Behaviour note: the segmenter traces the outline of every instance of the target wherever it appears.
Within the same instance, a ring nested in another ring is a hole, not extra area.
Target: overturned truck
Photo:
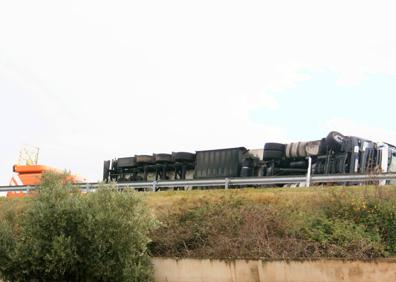
[[[396,172],[396,147],[387,143],[378,143],[357,137],[346,136],[334,131],[328,134],[326,138],[314,141],[288,143],[290,144],[272,143],[265,143],[264,149],[248,149],[244,147],[199,151],[194,153],[182,152],[163,153],[150,155],[138,155],[113,159],[104,162],[103,180],[107,182],[111,181],[120,182],[189,179],[204,179],[295,175],[302,175],[308,172],[308,158],[312,159],[311,173],[316,175],[325,174],[343,174]]]

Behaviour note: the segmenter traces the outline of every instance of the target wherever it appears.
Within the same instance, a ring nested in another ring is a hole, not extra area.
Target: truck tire
[[[303,158],[307,157],[306,146],[307,146],[307,142],[293,142],[295,143],[290,143],[286,145],[286,149],[285,152],[286,158]]]
[[[285,154],[285,155],[287,159],[290,158],[291,158],[291,153],[292,143],[290,143],[286,145]]]
[[[171,163],[172,161],[172,155],[170,154],[166,154],[160,153],[162,154],[155,154],[154,157],[156,163]]]
[[[191,162],[195,161],[195,154],[187,152],[173,152],[172,155],[173,160],[177,162]]]
[[[264,150],[263,159],[266,160],[279,160],[283,158],[284,154],[284,152],[283,151],[275,150]]]
[[[307,157],[306,146],[307,146],[307,142],[299,142],[298,145],[298,157]]]
[[[298,157],[298,153],[299,143],[295,142],[297,143],[291,143],[290,156],[289,156],[290,158],[294,158]]]
[[[118,158],[117,162],[117,166],[118,168],[122,168],[135,167],[136,165],[136,161],[135,157],[125,157],[121,158]]]
[[[286,145],[285,144],[277,143],[265,143],[264,148],[264,150],[273,150],[280,151],[284,152],[286,148]]]
[[[345,136],[338,132],[334,131],[331,131],[326,138],[326,142],[328,146],[329,147],[334,150],[339,150],[344,142],[345,138]]]
[[[141,164],[153,164],[154,162],[154,157],[150,155],[136,155],[135,158],[136,159],[136,163]]]

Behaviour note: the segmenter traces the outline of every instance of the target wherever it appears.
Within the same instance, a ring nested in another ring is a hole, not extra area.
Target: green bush
[[[332,257],[354,259],[366,259],[385,256],[385,250],[378,233],[367,231],[364,225],[356,223],[351,220],[345,219],[330,218],[322,214],[319,213],[315,214],[303,214],[304,218],[296,227],[295,237],[318,243],[313,257]]]
[[[374,234],[386,245],[385,250],[392,256],[396,255],[396,197],[395,190],[387,187],[375,187],[374,192],[368,192],[361,194],[351,191],[344,191],[341,193],[332,193],[328,199],[324,202],[323,209],[328,217],[344,220],[346,219],[350,220],[352,224],[356,224],[362,226],[366,233]]]
[[[136,193],[130,192],[116,193],[112,187],[106,186],[99,188],[96,192],[83,195],[71,186],[65,183],[64,179],[54,174],[47,174],[44,178],[38,194],[31,198],[25,209],[18,214],[10,205],[3,205],[2,219],[0,225],[0,271],[2,279],[8,281],[152,281],[152,268],[146,247],[149,242],[148,233],[153,226],[154,222],[142,200]]]
[[[221,258],[307,259],[320,258],[367,259],[396,256],[396,187],[377,188],[353,187],[325,189],[314,188],[308,193],[303,190],[276,193],[246,191],[208,192],[210,195],[206,197],[194,192],[175,195],[175,200],[168,206],[162,203],[157,215],[162,225],[151,233],[152,242],[148,245],[153,256],[170,257]],[[193,197],[198,197],[194,202]]]

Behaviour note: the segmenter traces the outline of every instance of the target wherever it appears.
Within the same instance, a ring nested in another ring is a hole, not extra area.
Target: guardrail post
[[[308,157],[308,168],[307,173],[305,186],[308,187],[310,187],[311,178],[312,162],[312,158],[310,157]]]
[[[29,194],[30,192],[30,186],[27,186],[26,190],[27,188],[26,193]]]
[[[152,186],[152,191],[155,192],[156,192],[156,188],[158,183],[155,179],[155,181],[153,181]]]
[[[229,187],[230,179],[229,178],[225,178],[225,189],[227,190]]]

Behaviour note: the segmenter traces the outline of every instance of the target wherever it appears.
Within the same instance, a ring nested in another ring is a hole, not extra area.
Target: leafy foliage
[[[166,256],[208,258],[250,258],[283,259],[340,258],[351,259],[365,259],[396,256],[396,187],[347,187],[345,188],[315,188],[292,192],[280,189],[274,192],[261,192],[256,190],[207,192],[207,196],[202,196],[199,192],[173,196],[177,199],[168,207],[155,198],[160,210],[157,214],[162,226],[152,232],[151,253],[156,256]],[[171,201],[164,197],[164,201]]]
[[[2,213],[4,217],[0,224],[0,272],[4,280],[11,281],[152,281],[152,268],[146,247],[149,242],[147,235],[154,223],[142,200],[137,194],[132,192],[115,193],[113,187],[103,186],[94,193],[82,194],[67,183],[65,179],[53,174],[49,174],[44,177],[38,193],[30,199],[25,209],[19,215],[14,208],[2,206],[6,211]]]

